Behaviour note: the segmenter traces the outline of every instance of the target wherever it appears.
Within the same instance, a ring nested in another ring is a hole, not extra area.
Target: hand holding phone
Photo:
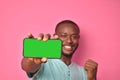
[[[40,40],[34,39],[36,38],[28,39],[30,38],[26,38],[24,39],[23,50],[23,56],[26,57],[41,58],[45,57],[48,58],[60,58],[61,56],[61,51],[62,51],[61,47],[62,45],[61,40],[57,40],[53,39],[52,40],[50,39],[46,41]]]
[[[27,57],[27,59],[37,64],[41,63],[42,62],[46,62],[47,60],[47,58],[37,58],[33,57],[35,58],[31,57]],[[50,34],[42,35],[44,34],[39,34],[38,38],[36,39],[46,41],[50,39]],[[28,38],[30,39],[34,39],[34,36],[30,33],[28,33]],[[54,39],[58,39],[58,35],[54,35]]]

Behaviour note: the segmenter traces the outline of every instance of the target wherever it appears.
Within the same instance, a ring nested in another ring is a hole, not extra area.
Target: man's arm
[[[88,80],[97,80],[97,71],[98,65],[95,61],[91,60],[87,60],[85,64],[85,69],[87,72],[87,74]]]
[[[23,58],[21,62],[22,69],[25,71],[26,71],[28,76],[31,77],[40,69],[41,65],[41,63],[43,63],[47,62],[47,58]],[[43,35],[42,33],[40,34],[39,35],[37,39],[39,40],[48,41],[46,40],[50,39],[50,34]],[[30,33],[28,33],[28,38],[34,38],[34,36]],[[57,39],[59,37],[55,35],[54,34],[54,39]]]
[[[27,72],[28,77],[32,77],[40,68],[41,67],[41,63],[44,63],[48,60],[45,58],[40,58],[42,59],[38,58],[23,58],[21,63],[22,69],[26,72]]]
[[[35,73],[40,67],[40,59],[32,58],[23,58],[21,64],[23,70],[30,73]]]

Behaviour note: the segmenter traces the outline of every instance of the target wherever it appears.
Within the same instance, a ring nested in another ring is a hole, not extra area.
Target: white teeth
[[[70,50],[71,46],[64,46],[65,48],[69,48]]]

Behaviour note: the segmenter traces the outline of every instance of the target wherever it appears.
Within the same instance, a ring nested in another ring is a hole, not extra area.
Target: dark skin
[[[54,35],[54,39],[60,39],[62,42],[62,55],[61,59],[68,67],[71,63],[71,60],[72,56],[77,48],[79,44],[79,39],[80,37],[79,32],[76,27],[75,25],[68,23],[64,23],[66,24],[61,24],[58,28]],[[23,58],[22,60],[22,64],[21,62],[23,70],[25,70],[27,72],[33,73],[37,72],[37,71],[40,67],[41,63],[43,63],[47,62],[47,58]],[[90,59],[86,61],[85,65],[85,69],[87,72],[88,80],[96,80],[97,68],[98,64],[92,60],[90,60]],[[45,35],[41,34],[38,36],[38,40],[48,41],[46,40],[50,39],[50,35],[48,34]],[[33,38],[32,34],[28,34],[28,38]]]
[[[62,59],[61,57],[62,61],[63,61],[67,64],[65,65],[70,65],[72,56],[73,55],[75,50],[76,50],[78,46],[79,39],[80,35],[79,37],[79,32],[77,30],[74,26],[73,24],[63,24],[59,26],[55,34],[59,36],[59,38],[62,42],[63,46],[62,47]]]

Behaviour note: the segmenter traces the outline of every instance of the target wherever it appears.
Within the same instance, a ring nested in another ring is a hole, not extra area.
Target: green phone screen
[[[60,48],[62,48],[62,44],[61,40],[49,40],[47,41],[39,40],[32,38],[34,39],[29,38],[25,38],[23,42],[23,56],[26,57],[31,57],[40,58],[44,57],[49,58],[60,58],[61,57],[61,53],[62,49]]]

